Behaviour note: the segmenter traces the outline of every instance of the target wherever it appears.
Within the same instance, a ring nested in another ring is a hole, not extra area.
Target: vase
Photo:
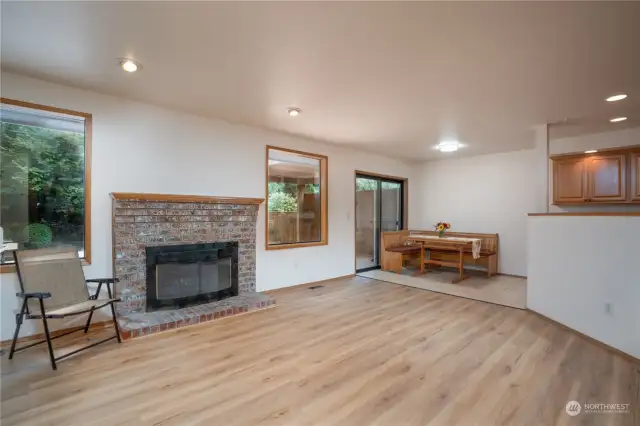
[[[443,231],[439,231],[439,238],[444,238],[445,234],[445,233],[444,229]]]

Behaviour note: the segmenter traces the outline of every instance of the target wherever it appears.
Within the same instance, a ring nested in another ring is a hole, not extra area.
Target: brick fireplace
[[[256,249],[256,227],[259,205],[264,199],[124,193],[112,193],[113,273],[119,280],[115,291],[123,302],[117,304],[118,321],[124,339],[132,338],[224,317],[275,306],[275,299],[255,291]],[[147,300],[160,292],[161,299]]]

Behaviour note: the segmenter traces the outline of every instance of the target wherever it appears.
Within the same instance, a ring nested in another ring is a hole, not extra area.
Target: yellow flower
[[[437,229],[439,231],[444,231],[445,229],[444,225],[440,224]]]

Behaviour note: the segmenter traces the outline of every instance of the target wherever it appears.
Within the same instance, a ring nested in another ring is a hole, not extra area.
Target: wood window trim
[[[91,194],[92,136],[92,114],[40,104],[0,97],[0,104],[5,104],[69,115],[78,116],[84,118],[85,128],[85,174],[84,178],[85,190],[85,218],[84,241],[84,256],[82,259],[82,265],[91,265]],[[0,265],[0,273],[15,273],[15,265]]]
[[[278,250],[298,248],[320,246],[328,245],[328,194],[329,190],[328,185],[328,156],[270,145],[266,145],[265,156],[265,250]],[[269,209],[268,204],[269,190],[269,149],[281,151],[313,158],[320,160],[320,177],[321,223],[321,236],[320,241],[285,244],[269,245]]]

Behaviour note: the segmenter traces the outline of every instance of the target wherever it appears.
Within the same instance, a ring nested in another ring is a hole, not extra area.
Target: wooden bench
[[[400,231],[384,232],[381,235],[381,270],[390,271],[401,273],[404,265],[405,261],[415,261],[419,262],[420,256],[420,251],[421,247],[418,245],[404,245],[409,238],[409,230]]]
[[[479,259],[474,259],[470,248],[465,250],[463,261],[465,266],[483,267],[487,272],[487,276],[490,277],[496,274],[498,269],[498,245],[499,241],[498,234],[471,233],[453,232],[447,232],[445,236],[468,238],[477,238],[482,240],[480,255]],[[430,259],[435,260],[449,262],[454,262],[458,260],[459,254],[457,250],[438,247],[440,248],[432,248],[427,250]],[[410,230],[410,234],[416,235],[428,235],[437,236],[439,232],[431,231]]]

